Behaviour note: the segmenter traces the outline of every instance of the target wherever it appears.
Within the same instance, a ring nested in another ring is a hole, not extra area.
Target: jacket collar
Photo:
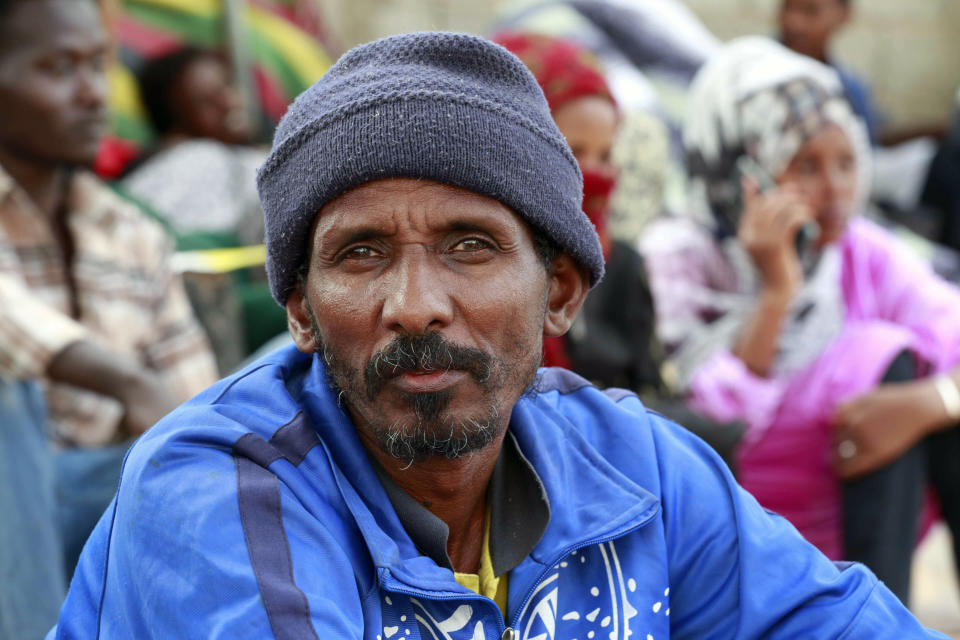
[[[494,574],[500,576],[517,566],[530,553],[541,538],[549,522],[550,509],[545,490],[536,472],[520,451],[513,433],[508,431],[491,477],[487,493],[487,500],[490,510],[490,552]],[[402,525],[419,551],[434,560],[439,566],[454,570],[447,553],[448,525],[400,488],[371,456],[371,461]]]

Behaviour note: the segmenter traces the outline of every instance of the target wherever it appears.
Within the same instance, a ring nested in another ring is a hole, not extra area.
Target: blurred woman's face
[[[191,136],[214,139],[229,144],[243,144],[249,142],[252,126],[244,110],[240,94],[231,86],[229,69],[219,60],[211,56],[202,56],[189,64],[175,84],[176,95],[174,106],[180,121],[180,127]]]
[[[584,96],[570,101],[557,108],[553,113],[554,120],[570,146],[582,170],[587,171],[595,171],[611,177],[617,173],[611,159],[611,154],[617,127],[617,111],[608,99],[598,96]]]
[[[777,179],[778,186],[792,186],[807,198],[808,203],[813,209],[821,231],[817,244],[822,247],[837,240],[845,230],[852,212],[857,183],[856,157],[850,141],[839,126],[829,125],[804,144],[785,170]]]

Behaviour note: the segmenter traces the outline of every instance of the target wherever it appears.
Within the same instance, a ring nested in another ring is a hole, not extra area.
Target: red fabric
[[[279,122],[286,112],[289,102],[284,92],[275,79],[261,65],[254,65],[253,70],[254,80],[262,108],[265,114],[275,122]]]
[[[565,343],[565,336],[555,337],[549,336],[545,336],[543,342],[543,366],[550,367],[560,367],[572,370],[572,362],[566,350]]]
[[[184,46],[183,40],[176,35],[130,17],[121,12],[117,12],[113,19],[114,27],[118,33],[121,44],[144,58],[152,58],[164,55]]]
[[[107,180],[119,178],[129,163],[140,154],[140,148],[131,141],[108,135],[104,137],[100,144],[94,163],[94,171],[101,177]]]
[[[537,34],[503,32],[495,35],[492,39],[516,55],[532,72],[544,93],[551,111],[576,98],[587,96],[602,96],[617,105],[595,58],[591,52],[575,43],[565,40]]]
[[[608,229],[610,198],[616,185],[616,177],[593,170],[582,169],[584,199],[582,209],[594,225],[600,238],[605,261],[609,259],[611,248],[611,238]]]

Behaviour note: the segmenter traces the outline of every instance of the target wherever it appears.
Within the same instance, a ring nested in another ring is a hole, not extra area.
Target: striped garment
[[[238,43],[249,66],[249,79],[256,106],[265,120],[277,123],[294,98],[316,81],[331,65],[329,40],[319,0],[246,0],[236,3],[244,37],[240,42],[228,42],[229,27],[225,8],[228,3],[217,0],[101,0],[107,11],[108,21],[123,52],[122,63],[113,64],[109,72],[111,113],[114,134],[123,139],[147,145],[154,136],[140,103],[134,74],[146,60],[187,45],[214,50],[229,49],[232,56],[236,56]]]
[[[179,278],[167,268],[171,243],[160,228],[86,172],[74,176],[68,196],[69,215],[68,228],[75,244],[72,274],[76,284],[78,316],[73,317],[68,282],[69,274],[63,254],[43,216],[26,194],[0,167],[0,377],[11,379],[41,378],[45,386],[52,436],[59,445],[97,446],[123,437],[117,430],[124,410],[115,399],[44,379],[45,372],[54,355],[73,342],[86,339],[156,370],[178,398],[187,399],[216,380],[217,373],[207,340],[194,318]]]

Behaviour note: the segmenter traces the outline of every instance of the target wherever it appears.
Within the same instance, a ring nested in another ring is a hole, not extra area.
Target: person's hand
[[[885,384],[839,407],[833,416],[834,466],[841,479],[851,479],[878,469],[893,461],[922,439],[929,432],[928,416],[937,415],[939,398],[929,393],[928,385],[920,382]]]
[[[104,345],[91,340],[81,339],[69,344],[56,354],[48,365],[47,372],[50,379],[82,388],[116,399],[123,405],[125,414],[119,427],[123,434],[135,437],[140,435],[177,406],[178,402],[158,375],[133,358],[109,351]]]
[[[742,181],[744,208],[738,228],[738,239],[753,261],[761,276],[765,290],[769,292],[791,297],[803,282],[803,271],[795,247],[795,238],[800,229],[814,218],[814,212],[797,190],[788,187],[776,188],[766,193],[760,193],[758,186],[750,178],[744,177]]]
[[[125,412],[121,425],[121,430],[133,437],[139,436],[176,407],[178,403],[169,390],[155,374],[148,372],[144,372],[136,376],[135,380],[125,388],[119,398],[124,406]]]

